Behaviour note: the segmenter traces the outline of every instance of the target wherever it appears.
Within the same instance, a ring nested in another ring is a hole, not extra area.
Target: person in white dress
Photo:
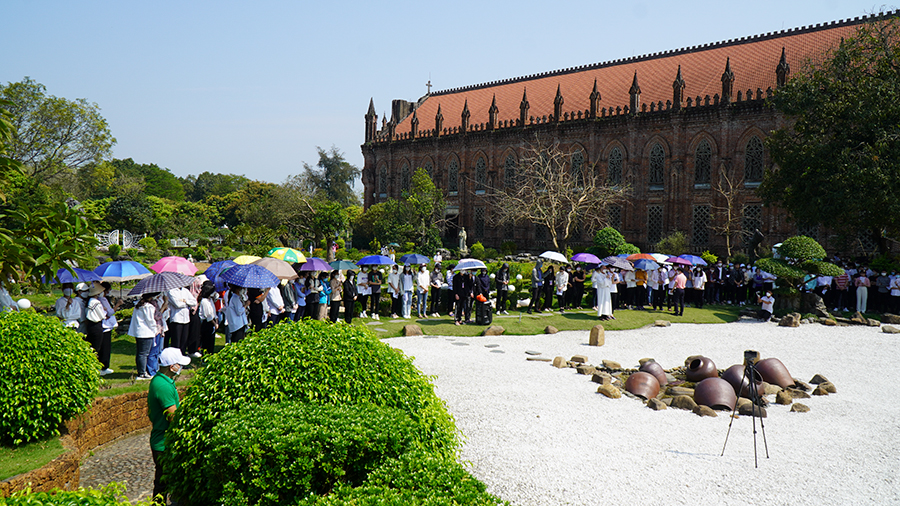
[[[600,275],[595,277],[597,283],[593,285],[596,287],[598,304],[597,307],[598,313],[598,317],[602,320],[614,319],[611,297],[611,290],[613,282],[606,266],[601,266],[600,271]],[[592,283],[596,283],[595,282],[592,278]]]

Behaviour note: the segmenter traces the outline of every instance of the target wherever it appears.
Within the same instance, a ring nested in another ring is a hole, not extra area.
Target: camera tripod
[[[751,416],[753,423],[753,432],[754,460],[755,468],[758,468],[757,439],[756,418],[759,418],[762,437],[767,459],[769,457],[762,414],[762,399],[758,391],[757,384],[758,386],[756,364],[759,359],[759,353],[752,350],[748,350],[744,352],[745,358],[744,363],[745,367],[743,377],[739,385],[744,386],[744,379],[746,379],[749,397],[751,404]],[[724,456],[725,449],[737,409],[738,402],[736,402],[733,410],[721,456]]]

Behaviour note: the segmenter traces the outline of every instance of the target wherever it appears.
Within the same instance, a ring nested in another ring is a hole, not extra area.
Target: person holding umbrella
[[[430,313],[432,317],[439,317],[439,312],[440,292],[444,281],[441,264],[436,262],[435,266],[430,275],[429,284],[431,289],[430,306]]]
[[[202,283],[198,299],[198,309],[197,314],[200,321],[200,347],[204,353],[209,354],[214,353],[215,343],[215,333],[218,326],[218,321],[215,306],[213,302],[217,295],[214,282],[207,280]]]
[[[412,297],[415,283],[412,271],[409,265],[405,265],[402,272],[400,281],[402,293],[403,314],[403,318],[407,319],[411,318]]]
[[[380,320],[379,309],[382,287],[384,281],[382,272],[375,266],[372,266],[369,272],[368,283],[371,290],[370,301],[371,306],[370,308],[371,316],[376,320]]]
[[[359,275],[356,278],[356,286],[355,290],[357,299],[360,301],[362,310],[359,316],[363,318],[367,317],[367,309],[368,297],[371,292],[371,288],[369,285],[369,278],[366,267],[361,267]]]
[[[329,282],[331,294],[329,317],[332,323],[336,323],[339,317],[339,313],[343,298],[343,284],[339,276],[339,270],[333,270],[330,276]]]
[[[470,324],[471,308],[471,300],[473,296],[474,288],[474,282],[470,275],[469,271],[463,270],[456,273],[453,277],[453,292],[456,303],[455,314],[455,325],[460,325],[461,320],[466,324]]]
[[[152,378],[148,365],[150,353],[155,341],[162,338],[158,325],[157,310],[154,300],[160,294],[151,292],[142,294],[140,301],[135,306],[127,334],[135,338],[136,348],[135,360],[137,375],[136,380],[147,380]]]
[[[115,372],[109,368],[110,356],[110,345],[104,342],[103,320],[107,319],[107,314],[100,299],[100,296],[104,290],[103,286],[98,282],[94,281],[90,287],[84,292],[87,296],[84,318],[85,338],[90,343],[103,367],[99,375],[104,376]]]
[[[419,268],[416,278],[417,292],[418,297],[417,302],[417,312],[419,318],[427,318],[427,305],[428,293],[430,282],[430,276],[424,263]]]
[[[391,268],[391,272],[388,276],[387,282],[392,299],[391,310],[391,318],[398,319],[398,313],[402,313],[402,300],[401,281],[397,266],[393,265]]]
[[[111,289],[111,283],[105,281],[99,284],[103,287],[103,292],[98,297],[103,307],[105,317],[102,322],[103,335],[101,339],[99,355],[101,358],[101,363],[104,364],[104,371],[110,371],[105,373],[101,371],[102,376],[113,372],[109,367],[109,358],[111,350],[111,338],[112,330],[119,326],[115,317],[115,313],[121,305],[122,301],[118,299],[115,305],[111,305],[108,299]]]
[[[245,336],[248,325],[247,309],[250,304],[249,296],[245,293],[245,289],[234,285],[229,285],[230,294],[226,308],[226,320],[231,336],[231,343],[233,344],[241,341]]]

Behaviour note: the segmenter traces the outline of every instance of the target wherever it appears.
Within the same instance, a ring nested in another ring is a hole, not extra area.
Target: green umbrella
[[[335,270],[353,270],[357,269],[357,265],[351,262],[344,260],[340,260],[334,261],[328,264]]]

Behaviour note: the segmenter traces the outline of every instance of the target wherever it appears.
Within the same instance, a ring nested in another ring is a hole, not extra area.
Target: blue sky
[[[732,2],[710,1],[507,1],[398,2],[282,1],[74,1],[4,0],[3,51],[0,82],[16,82],[27,76],[45,85],[49,94],[72,99],[83,98],[98,104],[118,142],[113,156],[158,165],[179,176],[209,172],[241,174],[254,179],[279,183],[317,161],[316,147],[337,146],[350,162],[362,168],[363,117],[371,97],[381,118],[395,98],[414,100],[425,94],[428,78],[438,90],[864,15],[893,7],[859,1],[807,0]]]

